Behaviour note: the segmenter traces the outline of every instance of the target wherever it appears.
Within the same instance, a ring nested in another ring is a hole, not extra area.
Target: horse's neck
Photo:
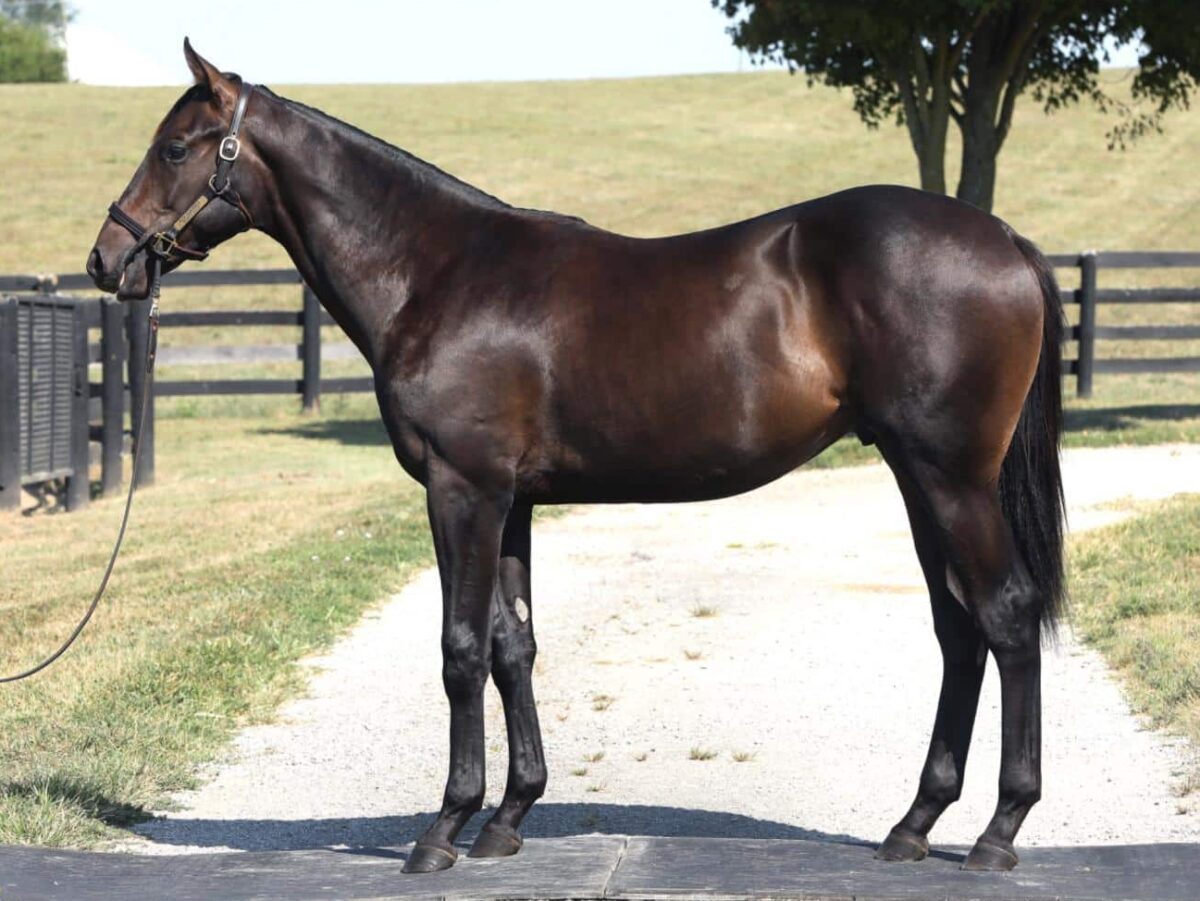
[[[263,229],[283,245],[306,282],[371,363],[378,364],[391,321],[431,269],[450,265],[466,231],[478,225],[483,212],[467,199],[429,179],[418,160],[409,160],[336,129],[316,114],[298,111],[276,98],[271,99],[273,122],[262,142],[262,153],[271,170],[274,192],[273,211]]]

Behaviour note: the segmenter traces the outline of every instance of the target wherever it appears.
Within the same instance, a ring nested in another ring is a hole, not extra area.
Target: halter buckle
[[[168,262],[174,262],[186,259],[203,260],[207,258],[209,252],[193,250],[185,247],[178,242],[177,237],[164,232],[159,232],[154,234],[149,248],[150,252],[162,260]]]
[[[236,161],[240,153],[241,143],[238,137],[228,135],[223,138],[219,147],[219,157],[223,160],[230,162]]]

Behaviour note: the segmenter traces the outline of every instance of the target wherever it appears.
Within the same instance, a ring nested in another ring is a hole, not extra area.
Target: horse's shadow
[[[376,417],[354,419],[342,418],[327,418],[315,419],[287,427],[264,427],[259,430],[261,434],[276,435],[324,441],[334,441],[347,446],[371,446],[390,447],[390,441],[381,419]]]
[[[1064,411],[1064,430],[1068,432],[1091,431],[1118,431],[1136,428],[1147,423],[1180,421],[1200,417],[1200,404],[1144,404],[1112,407],[1068,408]],[[319,419],[284,428],[263,428],[262,433],[326,441],[333,441],[350,446],[388,446],[390,442],[381,421],[376,417],[354,419]]]
[[[330,848],[377,849],[379,854],[415,840],[434,818],[434,812],[398,816],[294,820],[158,819],[139,824],[133,830],[154,842],[167,845],[261,851],[309,850]],[[661,806],[603,804],[553,803],[536,806],[526,819],[521,831],[526,838],[557,838],[591,834],[748,839],[794,839],[870,847],[875,845],[860,837],[829,833],[733,813]],[[460,844],[469,845],[486,817],[482,813],[461,833]]]
[[[1200,404],[1144,404],[1121,407],[1071,408],[1064,410],[1064,429],[1069,432],[1080,431],[1118,431],[1135,428],[1146,422],[1171,422],[1200,417]]]

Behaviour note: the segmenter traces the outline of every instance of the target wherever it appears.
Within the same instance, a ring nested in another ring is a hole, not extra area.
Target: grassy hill
[[[715,225],[857,184],[877,182],[915,183],[915,164],[905,131],[891,126],[868,132],[850,109],[849,93],[806,86],[803,79],[772,73],[575,82],[422,86],[283,86],[279,91],[366,129],[513,203],[578,214],[603,227],[640,235],[657,235]],[[1200,142],[1200,112],[1171,116],[1165,134],[1146,139],[1127,152],[1108,152],[1103,138],[1110,119],[1086,107],[1046,117],[1030,100],[1022,104],[1000,164],[997,213],[1049,250],[1195,247],[1200,241],[1200,187],[1193,178]],[[3,212],[0,271],[79,269],[107,203],[123,188],[156,125],[180,90],[45,85],[0,87],[0,118],[7,134],[0,150],[0,208]],[[223,249],[216,261],[225,266],[284,264],[284,256],[266,240],[254,237]],[[1105,76],[1119,87],[1127,74],[1115,71]]]

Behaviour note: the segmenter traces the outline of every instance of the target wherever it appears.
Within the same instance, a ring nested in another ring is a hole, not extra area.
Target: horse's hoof
[[[523,845],[523,840],[517,831],[509,827],[488,823],[481,830],[468,854],[472,858],[494,858],[511,856],[517,853]]]
[[[1006,845],[980,839],[971,850],[962,866],[962,870],[977,871],[1010,871],[1018,864],[1018,857],[1010,844]]]
[[[454,849],[425,844],[416,844],[412,849],[402,870],[405,874],[434,872],[447,869],[454,865],[457,859],[457,853]]]
[[[894,828],[876,851],[875,858],[879,860],[893,862],[915,862],[924,859],[929,851],[929,843],[926,837],[903,831]]]

